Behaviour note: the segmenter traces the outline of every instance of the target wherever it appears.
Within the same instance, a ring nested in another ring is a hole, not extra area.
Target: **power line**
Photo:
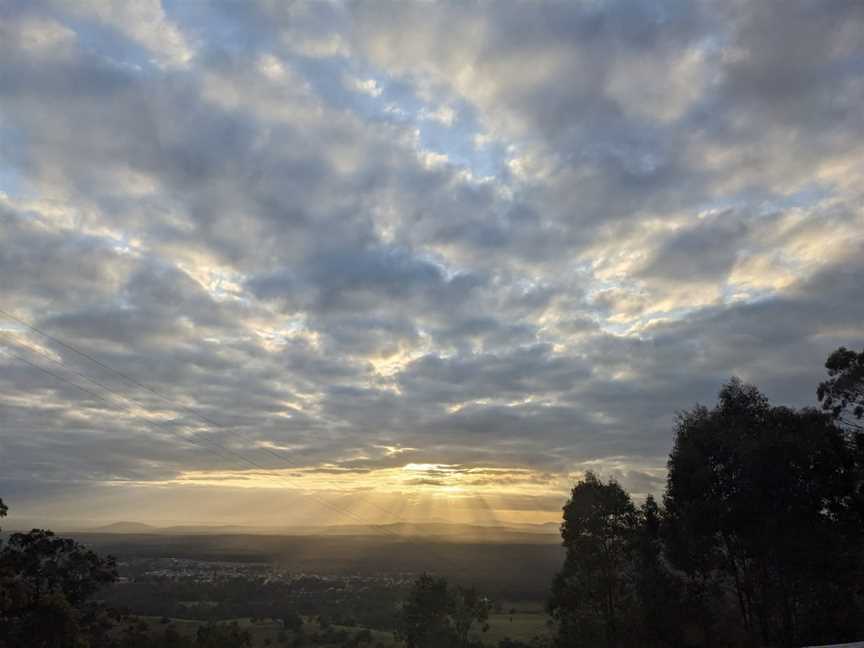
[[[47,374],[62,382],[69,383],[95,398],[112,404],[110,400],[91,390],[78,384],[71,380],[36,364],[10,351],[9,355],[31,367]],[[218,444],[202,444],[190,439],[183,439],[185,441],[212,450],[225,452],[253,467],[264,472],[266,476],[281,479],[272,473],[272,469],[260,464],[245,456],[230,450]],[[348,510],[333,506],[332,504],[318,498],[321,503],[335,511],[344,514],[360,519]],[[155,421],[146,421],[146,424],[158,425],[164,427],[165,424]],[[175,435],[174,431],[169,429],[170,434]]]
[[[134,385],[147,391],[177,408],[181,409],[213,426],[221,428],[225,426],[179,403],[174,399],[118,370],[108,365],[89,354],[38,328],[32,324],[0,308],[0,314],[18,323],[74,353],[92,362],[107,371],[124,379]]]
[[[50,370],[40,366],[13,352],[9,352],[10,356],[22,362],[35,369],[55,378],[55,379],[72,385],[91,396],[112,405],[115,405],[111,401],[98,393],[81,385]],[[180,437],[182,441],[218,452],[220,450],[226,453],[233,454],[239,458],[243,457],[227,449],[216,446],[205,444],[186,437]],[[167,426],[167,424],[163,422],[147,420],[146,424],[162,427],[173,437],[177,436],[176,430]],[[116,393],[97,382],[82,375],[82,376],[100,386],[110,393]],[[132,399],[121,395],[123,397],[136,402]],[[66,366],[64,363],[60,362],[61,366]]]
[[[164,401],[215,428],[224,429],[228,426],[226,426],[178,402],[174,399],[99,360],[91,355],[60,339],[38,328],[30,323],[0,308],[0,314],[18,323],[74,353],[94,363],[104,369],[151,393]],[[289,467],[298,468],[302,467],[288,458],[270,448],[262,447],[259,449],[269,454]],[[385,509],[369,501],[372,507],[388,516],[392,516],[393,512]],[[138,402],[143,407],[148,407]]]
[[[107,370],[148,391],[174,407],[183,411],[211,426],[221,429],[226,429],[224,425],[179,403],[174,399],[154,389],[115,369],[58,338],[47,333],[27,322],[0,309],[0,314],[10,318],[35,332]],[[55,363],[65,367],[70,371],[114,394],[131,401],[145,408],[149,408],[149,406],[125,394],[112,390],[101,383],[80,372],[70,368],[64,363],[55,359],[40,351],[31,349]],[[289,467],[298,468],[303,468],[288,458],[270,448],[260,446],[260,450],[269,454]],[[369,501],[372,507],[390,517],[394,513]]]
[[[412,537],[400,535],[386,527],[371,525],[349,509],[337,506],[310,491],[309,494],[326,508],[359,521],[366,527],[404,542],[419,542]],[[271,472],[273,470],[237,452],[228,449],[218,443],[208,444],[197,443],[194,439],[182,438],[185,442],[205,448],[217,453],[226,453],[263,472],[264,476],[285,482],[284,478]],[[9,355],[33,368],[49,375],[62,382],[69,383],[93,397],[111,404],[111,401],[97,393],[73,381],[34,363],[10,351]],[[119,393],[85,375],[70,368],[63,362],[53,359],[43,353],[45,357],[113,394],[147,408],[148,406],[124,394]],[[46,337],[77,353],[118,374],[122,374],[62,341],[41,331],[18,318],[12,317],[17,321]],[[426,546],[427,552],[438,557],[440,561],[453,567],[460,567],[451,560]],[[287,459],[267,448],[260,448],[293,468],[300,467],[289,463]],[[146,421],[146,423],[163,427],[174,437],[176,432],[157,421]],[[369,502],[376,508],[389,515],[392,513]],[[136,380],[127,377],[130,382],[141,385]],[[7,314],[1,308],[0,314]]]

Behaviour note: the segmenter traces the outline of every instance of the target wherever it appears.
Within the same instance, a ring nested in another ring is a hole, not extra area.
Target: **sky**
[[[662,492],[677,412],[714,401],[721,385],[733,375],[756,384],[777,404],[811,407],[830,351],[864,344],[864,3],[855,1],[481,2],[319,2],[167,0],[0,0],[0,493],[15,519],[268,525],[444,520],[482,523],[555,521],[572,483],[588,470],[616,479],[636,497]]]

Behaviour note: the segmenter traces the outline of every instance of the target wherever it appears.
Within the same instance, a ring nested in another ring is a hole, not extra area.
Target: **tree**
[[[458,586],[451,587],[445,578],[437,578],[424,573],[414,583],[397,616],[396,629],[396,637],[405,642],[407,648],[448,648],[454,646],[471,646],[470,632],[475,621],[484,624],[483,631],[488,630],[487,622],[490,605],[487,598],[479,596],[475,589]]]
[[[481,597],[475,589],[458,586],[450,592],[450,601],[449,610],[451,621],[458,645],[464,647],[469,645],[469,635],[471,628],[475,622],[480,622],[483,633],[488,630],[487,620],[489,615],[490,603],[485,597]]]
[[[650,495],[637,511],[626,492],[615,482],[604,483],[591,473],[575,486],[565,508],[561,534],[566,551],[564,567],[553,583],[549,609],[558,622],[557,646],[636,645],[670,648],[695,644],[707,646],[784,646],[852,641],[864,632],[864,502],[864,433],[835,424],[835,417],[816,410],[774,407],[757,388],[733,379],[721,389],[716,407],[698,406],[678,416],[662,509]]]
[[[722,388],[718,405],[712,410],[700,406],[679,416],[674,445],[670,458],[665,500],[667,553],[671,561],[697,583],[708,587],[718,574],[731,583],[741,620],[751,643],[792,645],[817,639],[822,643],[846,639],[854,636],[857,620],[855,580],[860,571],[861,521],[854,496],[859,470],[844,434],[821,412],[773,407],[758,389],[734,379]],[[706,634],[712,632],[706,621]]]
[[[281,619],[284,630],[290,630],[296,634],[302,632],[303,628],[303,618],[294,610],[286,610],[281,615]]]
[[[668,569],[664,555],[664,548],[662,535],[665,512],[659,506],[653,496],[649,495],[639,510],[639,525],[633,550],[633,568],[635,595],[637,603],[637,616],[633,626],[639,644],[645,646],[675,646],[683,644],[682,623],[686,616],[683,597],[684,589],[679,578]]]
[[[8,508],[0,497],[0,518],[6,517],[8,512]],[[1,537],[0,540],[0,549],[2,549],[3,542]],[[2,531],[2,528],[0,528],[0,531]]]
[[[542,637],[536,637],[528,643],[522,641],[506,638],[499,641],[497,648],[549,648],[549,641]]]
[[[27,533],[14,533],[0,550],[0,647],[27,645],[33,647],[71,648],[80,645],[99,646],[104,638],[103,626],[109,621],[103,610],[87,601],[102,588],[117,578],[115,560],[110,557],[104,558],[70,539],[60,538],[46,530],[35,529]],[[0,511],[6,515],[5,504]]]
[[[823,410],[827,411],[850,428],[862,431],[864,427],[861,422],[864,417],[864,350],[858,353],[841,346],[831,354],[825,364],[830,379],[820,383],[817,390],[817,396],[822,405]]]
[[[241,629],[236,622],[228,624],[209,624],[198,628],[196,639],[196,646],[200,648],[241,648],[251,646],[252,642],[251,634],[247,631]]]
[[[558,622],[558,644],[562,646],[589,645],[602,645],[613,648],[624,643],[624,622],[632,615],[633,601],[628,581],[632,548],[638,526],[638,514],[628,494],[614,480],[604,483],[590,471],[572,490],[571,497],[565,506],[561,532],[566,553],[564,566],[553,582],[549,611]]]
[[[152,641],[150,629],[147,623],[142,620],[134,620],[133,618],[132,622],[127,624],[123,631],[122,638],[122,644],[124,648],[150,648]]]
[[[157,644],[162,648],[192,648],[192,642],[180,634],[174,625],[168,625],[165,629],[162,636],[161,643]]]
[[[81,604],[104,586],[117,579],[116,562],[113,557],[104,558],[71,539],[58,537],[52,531],[35,529],[27,533],[16,533],[10,537],[0,559],[14,571],[19,579],[25,586],[33,602],[50,593],[62,593],[73,606]]]
[[[405,642],[407,648],[432,648],[454,644],[454,633],[449,623],[448,614],[450,606],[450,599],[447,580],[443,578],[436,578],[428,574],[422,574],[414,583],[397,616],[396,637]]]

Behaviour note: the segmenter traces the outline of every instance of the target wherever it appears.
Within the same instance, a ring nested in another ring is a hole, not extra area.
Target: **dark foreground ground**
[[[251,634],[255,646],[314,645],[322,647],[356,645],[351,640],[366,629],[372,632],[373,646],[396,646],[393,636],[395,612],[417,576],[425,571],[446,577],[450,582],[476,588],[494,603],[486,633],[474,633],[485,645],[496,646],[504,638],[526,641],[549,635],[550,628],[544,605],[550,584],[563,559],[563,551],[553,538],[527,534],[514,543],[411,538],[373,535],[297,536],[237,534],[93,533],[67,533],[100,553],[117,557],[121,580],[102,595],[107,605],[130,612],[133,625],[150,637],[160,638],[168,628],[192,638],[201,626],[211,623],[237,623]],[[302,630],[290,629],[284,619],[293,614],[302,618]]]

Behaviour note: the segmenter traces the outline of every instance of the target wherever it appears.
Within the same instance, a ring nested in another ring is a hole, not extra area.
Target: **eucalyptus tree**
[[[717,406],[711,409],[699,406],[679,416],[674,444],[668,463],[668,481],[665,495],[666,553],[673,564],[692,578],[707,582],[716,574],[730,582],[742,623],[753,644],[791,645],[817,638],[820,642],[852,638],[859,623],[855,591],[861,572],[862,525],[855,494],[861,469],[843,431],[826,415],[813,409],[797,410],[771,406],[766,397],[754,387],[734,379],[722,388]]]

